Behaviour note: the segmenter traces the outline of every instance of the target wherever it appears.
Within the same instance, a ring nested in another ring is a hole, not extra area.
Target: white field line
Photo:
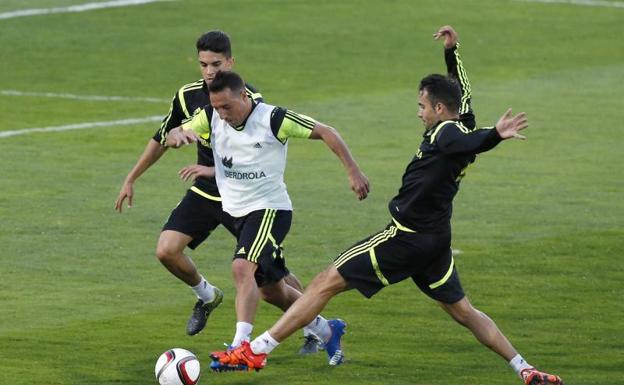
[[[107,8],[131,6],[164,1],[174,1],[172,0],[115,0],[111,1],[88,3],[64,7],[44,8],[25,9],[1,13],[0,14],[0,19],[9,19],[19,17],[50,14],[61,13],[67,13],[82,12]]]
[[[5,96],[17,96],[38,97],[61,98],[82,100],[95,101],[131,101],[153,103],[168,103],[170,100],[160,98],[146,97],[109,96],[93,95],[80,95],[65,93],[35,92],[26,92],[15,90],[0,90],[0,95]]]
[[[620,1],[591,0],[520,0],[522,1],[529,2],[561,4],[577,5],[586,6],[600,7],[619,8],[624,8],[624,2]]]
[[[24,129],[8,131],[0,131],[0,138],[4,138],[41,132],[55,132],[82,129],[87,129],[118,126],[138,124],[148,122],[160,122],[164,118],[161,116],[150,116],[142,118],[135,118],[111,121],[90,122],[66,125]]]

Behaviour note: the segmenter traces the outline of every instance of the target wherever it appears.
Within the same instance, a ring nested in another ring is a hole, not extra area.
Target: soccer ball
[[[179,348],[173,348],[163,353],[158,359],[155,366],[155,376],[160,385],[194,385],[198,383],[200,376],[200,366],[199,362],[194,354],[187,350]]]

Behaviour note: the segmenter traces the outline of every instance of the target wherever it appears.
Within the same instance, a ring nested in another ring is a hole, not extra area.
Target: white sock
[[[313,334],[326,343],[331,337],[331,329],[329,326],[327,319],[319,315],[304,328],[304,336],[307,329],[308,331]]]
[[[245,322],[236,322],[236,332],[233,340],[231,344],[232,347],[236,347],[240,346],[243,341],[249,341],[253,330],[253,324]]]
[[[259,336],[250,343],[251,350],[255,354],[261,354],[263,353],[268,354],[280,344],[270,335],[268,331],[266,331],[261,335]]]
[[[207,282],[203,276],[201,276],[201,282],[197,285],[192,287],[193,291],[199,299],[201,299],[204,303],[213,301],[215,297],[214,292],[214,286]]]
[[[532,366],[526,362],[520,354],[518,354],[512,358],[513,359],[509,361],[509,364],[518,375],[520,376],[521,371],[528,368],[532,368]]]

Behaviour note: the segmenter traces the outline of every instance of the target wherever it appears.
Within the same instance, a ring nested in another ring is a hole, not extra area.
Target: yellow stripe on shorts
[[[453,270],[454,264],[454,259],[452,256],[450,265],[448,270],[444,276],[440,280],[429,285],[429,289],[434,289],[442,285],[447,282],[451,275]]]
[[[397,226],[389,226],[391,227],[374,236],[366,242],[362,244],[357,245],[346,251],[342,255],[338,257],[334,263],[334,265],[338,268],[346,262],[354,257],[359,254],[367,251],[372,249],[378,245],[395,236],[397,231]]]
[[[273,223],[276,213],[276,209],[266,209],[262,220],[260,228],[252,245],[251,244],[249,255],[247,259],[253,263],[257,263],[259,256],[267,241],[271,231]]]
[[[379,280],[381,281],[384,286],[388,286],[389,284],[388,280],[385,277],[381,271],[378,263],[374,249],[370,249],[369,252],[372,265],[375,272]]]

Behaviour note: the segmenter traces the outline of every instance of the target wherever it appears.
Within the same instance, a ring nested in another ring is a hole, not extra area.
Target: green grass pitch
[[[421,76],[444,70],[441,44],[431,38],[439,26],[450,23],[459,31],[462,55],[472,84],[474,108],[480,125],[491,125],[508,106],[529,113],[528,141],[507,141],[471,166],[455,201],[453,247],[463,251],[456,259],[467,294],[476,306],[490,315],[529,362],[562,376],[568,385],[621,385],[624,366],[623,174],[622,169],[624,66],[621,1],[593,2],[607,6],[505,0],[279,1],[180,0],[76,13],[63,13],[0,19],[0,132],[165,115],[176,88],[199,78],[194,42],[202,32],[219,27],[231,34],[237,71],[262,92],[268,102],[292,108],[338,128],[373,185],[369,199],[356,202],[338,160],[319,142],[291,141],[286,180],[295,209],[293,227],[285,245],[289,267],[306,283],[347,246],[388,223],[386,204],[399,187],[401,175],[421,139],[422,123],[417,119],[416,88]],[[119,215],[112,208],[121,183],[158,126],[157,122],[0,137],[0,385],[154,384],[153,367],[158,356],[172,346],[196,352],[203,366],[202,384],[413,384],[432,385],[521,384],[504,361],[481,345],[407,281],[385,290],[369,301],[352,291],[334,299],[323,314],[342,317],[350,324],[344,342],[348,363],[329,369],[325,356],[299,357],[295,353],[301,342],[298,333],[275,350],[263,372],[214,374],[208,371],[209,353],[230,341],[234,331],[234,292],[229,270],[234,240],[221,228],[192,254],[202,273],[225,291],[225,302],[212,316],[205,331],[193,338],[185,336],[185,324],[194,300],[192,293],[161,266],[153,254],[161,225],[189,185],[179,181],[175,172],[195,160],[195,150],[171,151],[135,184],[135,206]],[[0,14],[26,8],[68,7],[88,0],[5,0],[0,5]],[[259,309],[254,335],[264,331],[280,314],[265,303]],[[161,99],[157,101],[78,100],[44,93]]]

